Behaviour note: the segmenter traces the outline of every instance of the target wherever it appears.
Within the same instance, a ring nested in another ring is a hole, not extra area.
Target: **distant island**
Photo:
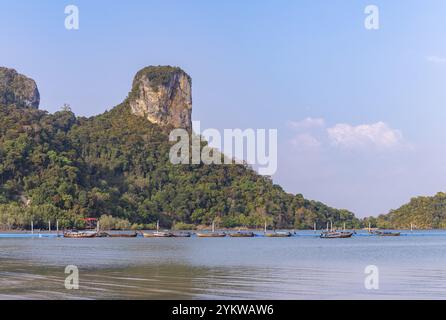
[[[223,228],[247,227],[251,228],[262,227],[266,221],[270,228],[289,228],[304,229],[323,228],[331,221],[337,225],[358,229],[372,223],[374,227],[406,227],[413,222],[419,227],[446,227],[445,193],[431,198],[414,199],[409,204],[384,216],[359,220],[351,211],[332,208],[320,202],[308,200],[302,196],[287,193],[267,177],[261,176],[247,165],[172,165],[169,160],[169,129],[184,128],[192,133],[192,78],[178,67],[152,66],[143,69],[136,74],[129,96],[119,105],[100,115],[88,118],[75,116],[67,105],[53,115],[39,109],[40,96],[35,82],[12,69],[0,68],[0,229],[27,229],[32,220],[36,228],[45,228],[49,221],[58,221],[61,228],[83,227],[83,218],[101,218],[114,228],[125,229],[151,229],[158,220],[163,228],[190,229],[215,222]]]
[[[368,225],[369,221],[372,226],[390,229],[407,229],[411,228],[418,229],[446,229],[446,193],[440,192],[435,195],[436,196],[428,197],[424,196],[412,198],[408,203],[395,210],[391,210],[388,214],[381,215],[376,218],[373,217],[362,220],[364,225]]]

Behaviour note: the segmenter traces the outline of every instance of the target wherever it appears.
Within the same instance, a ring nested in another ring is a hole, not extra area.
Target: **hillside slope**
[[[375,225],[384,228],[408,229],[412,226],[419,229],[446,229],[446,193],[440,192],[431,197],[424,197],[426,196],[412,198],[408,203],[395,210],[390,211],[388,214],[379,216],[377,219],[372,219]]]
[[[77,117],[68,109],[52,114],[33,108],[28,108],[12,104],[0,106],[0,227],[26,227],[32,219],[38,225],[45,225],[48,220],[59,220],[61,227],[79,226],[81,217],[99,217],[105,214],[125,219],[142,227],[159,219],[162,225],[168,227],[175,223],[209,224],[215,218],[223,227],[245,226],[262,226],[265,220],[276,227],[312,228],[315,221],[320,228],[329,220],[357,227],[360,223],[351,212],[331,208],[319,202],[306,200],[302,195],[293,195],[285,192],[268,178],[259,175],[246,165],[172,165],[168,158],[171,144],[168,140],[166,121],[173,119],[177,122],[184,118],[185,125],[189,123],[188,116],[179,118],[157,105],[157,113],[151,112],[150,117],[159,117],[160,123],[151,122],[149,118],[136,114],[130,96],[122,104],[103,114],[89,118]],[[182,84],[169,76],[162,75],[165,80],[160,85],[171,85],[170,96],[175,96],[175,90],[180,90]],[[168,104],[184,114],[181,104],[184,92],[177,91],[183,95]],[[164,103],[163,91],[157,90],[155,98]],[[157,74],[167,70],[156,68]]]

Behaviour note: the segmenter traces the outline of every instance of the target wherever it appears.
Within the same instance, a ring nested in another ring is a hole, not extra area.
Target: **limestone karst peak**
[[[151,122],[164,127],[183,128],[189,130],[192,128],[191,116],[192,112],[192,84],[191,77],[181,69],[177,67],[165,66],[149,66],[139,71],[136,75],[133,82],[132,90],[129,96],[129,105],[133,114],[147,118]]]
[[[7,105],[14,105],[18,107],[33,108],[37,109],[39,107],[40,99],[40,95],[35,81],[19,73],[15,70],[10,68],[0,67],[0,104]]]

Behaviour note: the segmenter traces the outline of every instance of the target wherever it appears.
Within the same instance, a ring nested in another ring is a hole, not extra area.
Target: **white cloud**
[[[446,64],[446,57],[434,56],[430,56],[426,57],[426,60],[433,63],[440,64]]]
[[[290,121],[288,124],[293,130],[297,132],[295,136],[289,141],[294,147],[303,148],[319,148],[322,144],[324,132],[326,126],[324,118],[315,118],[310,117],[299,121]]]
[[[410,146],[404,140],[401,131],[392,128],[387,124],[381,121],[376,123],[368,124],[361,124],[356,126],[344,123],[338,123],[331,127],[327,126],[324,118],[313,118],[309,117],[301,121],[295,121],[289,122],[290,127],[297,133],[289,142],[295,147],[304,148],[317,148],[330,146],[342,149],[359,150],[377,150],[382,151],[394,149],[400,147]]]
[[[289,124],[292,128],[300,130],[320,127],[324,127],[325,125],[325,120],[322,118],[313,118],[309,117],[305,119],[300,121],[290,121]]]
[[[291,144],[298,147],[315,148],[320,147],[321,143],[317,138],[312,135],[308,133],[301,133],[303,134],[299,134],[291,140]]]
[[[333,127],[327,129],[328,136],[332,145],[350,149],[365,149],[370,147],[380,149],[388,149],[399,146],[403,144],[403,137],[401,131],[390,128],[385,122],[379,122],[372,124],[365,124],[354,126],[347,124],[337,124]]]

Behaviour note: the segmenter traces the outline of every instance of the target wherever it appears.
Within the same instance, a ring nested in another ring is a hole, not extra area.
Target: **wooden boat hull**
[[[374,231],[370,233],[377,236],[389,237],[393,237],[400,236],[401,234],[400,232],[380,231]]]
[[[66,238],[73,238],[77,239],[84,238],[94,238],[98,235],[95,233],[64,233],[63,237]]]
[[[269,233],[265,234],[266,237],[279,238],[283,238],[290,237],[293,235],[289,232],[285,233]]]
[[[401,235],[401,233],[379,233],[376,235],[383,237],[396,237]]]
[[[173,237],[173,235],[172,233],[164,232],[157,232],[153,233],[143,233],[144,238],[168,238]]]
[[[221,238],[226,237],[226,234],[224,233],[197,233],[197,237],[204,238]]]
[[[354,235],[353,234],[352,232],[336,232],[332,233],[322,233],[320,237],[320,238],[327,239],[335,239],[350,238]]]
[[[135,238],[139,235],[137,233],[133,233],[131,234],[108,234],[108,237],[115,238]]]
[[[99,232],[101,233],[97,233],[96,236],[96,237],[101,238],[107,238],[111,236],[107,233],[105,232]]]
[[[230,237],[239,238],[250,238],[255,236],[256,235],[252,232],[239,232],[235,233],[229,234]]]
[[[188,232],[184,232],[180,233],[173,233],[172,236],[176,238],[188,238],[192,236],[192,234]]]

